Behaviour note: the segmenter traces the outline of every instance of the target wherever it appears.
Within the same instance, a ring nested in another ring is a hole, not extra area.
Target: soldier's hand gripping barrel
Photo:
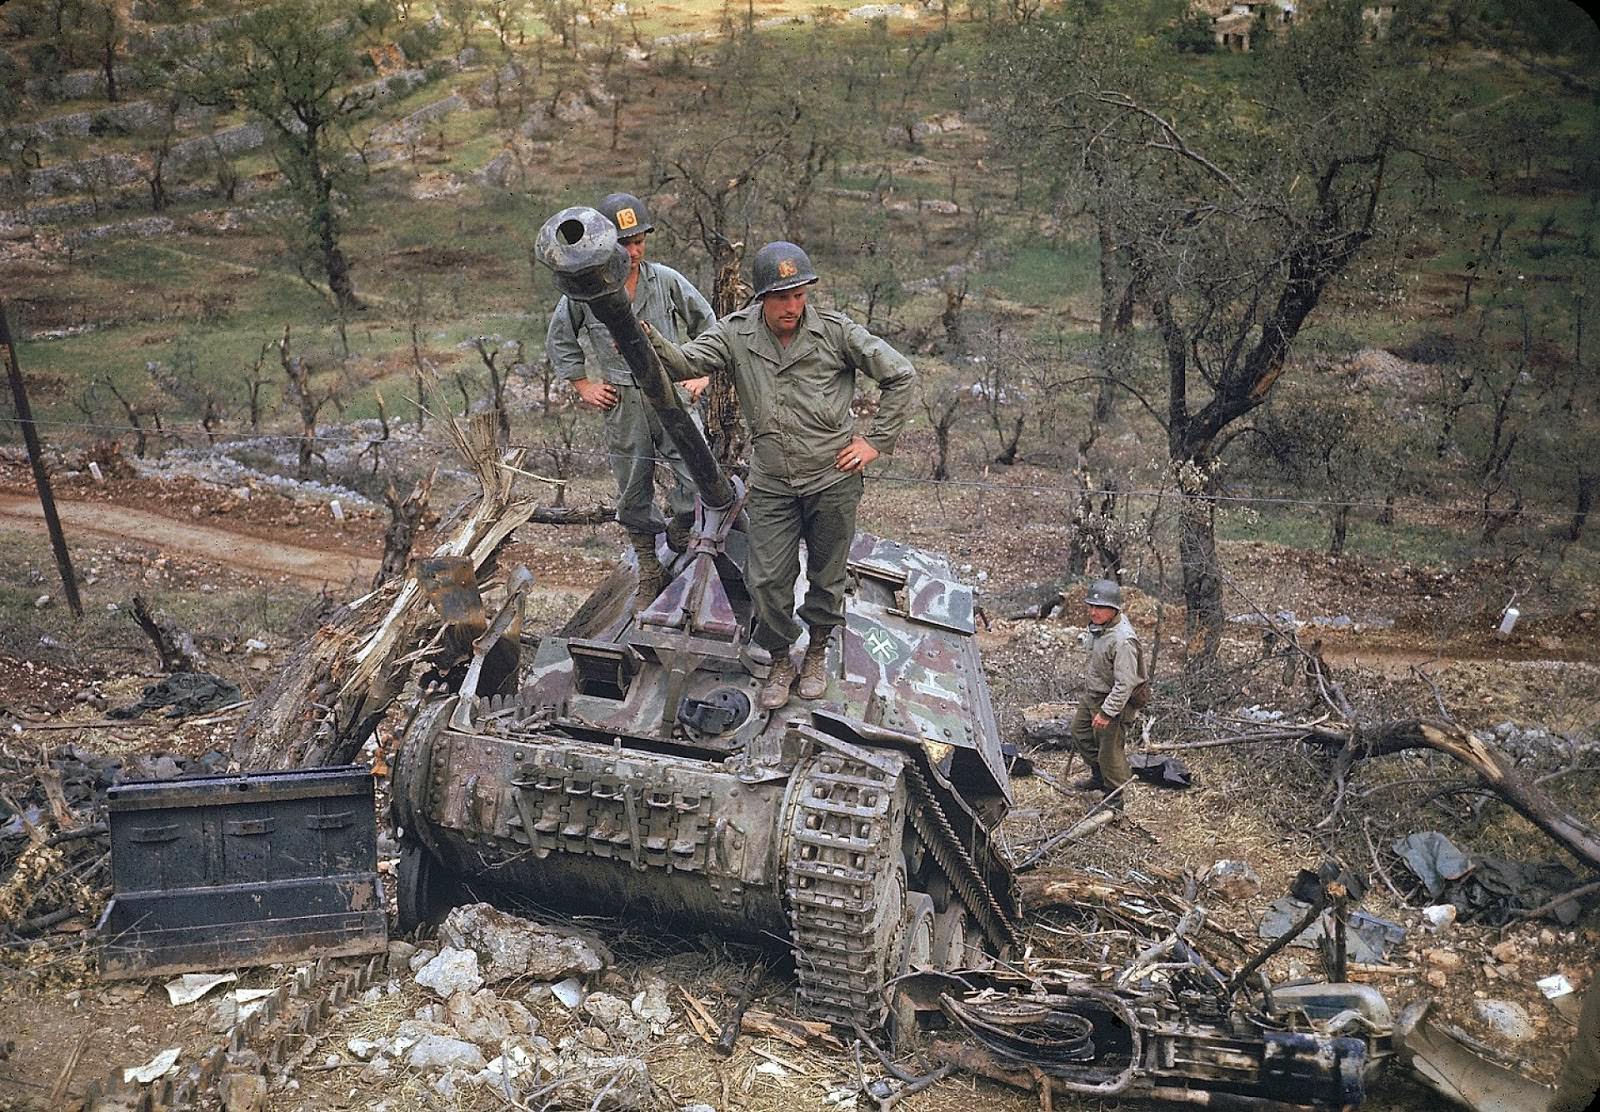
[[[558,288],[570,299],[582,302],[606,326],[641,390],[654,409],[685,462],[706,506],[719,509],[732,505],[736,494],[688,411],[682,407],[672,383],[634,314],[624,286],[630,267],[627,252],[620,244],[612,221],[592,207],[574,206],[557,213],[542,225],[534,247],[535,258],[553,272]]]

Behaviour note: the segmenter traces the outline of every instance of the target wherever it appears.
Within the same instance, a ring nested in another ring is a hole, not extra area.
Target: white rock
[[[584,989],[582,983],[576,978],[569,978],[550,986],[550,991],[561,1004],[569,1009],[576,1009],[584,1000]]]
[[[357,1037],[347,1040],[347,1048],[350,1053],[359,1060],[364,1061],[373,1060],[380,1048],[380,1043],[370,1040]]]
[[[607,968],[613,960],[608,949],[596,939],[553,929],[501,911],[484,902],[452,909],[441,928],[440,937],[449,947],[477,952],[485,981],[493,983],[515,978],[526,978],[537,981],[558,981],[571,977],[586,977]]]
[[[418,984],[430,989],[447,1000],[457,992],[474,992],[483,985],[484,979],[480,973],[478,956],[474,951],[447,947],[418,971],[415,978]]]
[[[1507,1001],[1492,999],[1474,1001],[1480,1017],[1497,1035],[1511,1042],[1523,1042],[1535,1035],[1534,1028],[1526,1012],[1520,1005]]]
[[[50,594],[40,594],[34,601],[33,605],[38,609],[42,609],[50,605],[52,600]]]
[[[447,1007],[450,1022],[461,1037],[478,1044],[496,1048],[510,1036],[512,1030],[500,1007],[501,1002],[491,989],[483,988],[474,993],[458,992],[450,998]]]
[[[1422,914],[1434,932],[1442,933],[1450,928],[1456,922],[1458,910],[1455,905],[1447,903],[1427,906],[1423,910]]]
[[[482,1069],[487,1063],[477,1045],[461,1039],[448,1036],[430,1034],[422,1037],[409,1050],[406,1055],[407,1064],[416,1069],[439,1069],[462,1068],[475,1071]]]

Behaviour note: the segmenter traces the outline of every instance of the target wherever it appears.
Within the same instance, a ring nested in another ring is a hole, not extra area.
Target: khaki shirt
[[[1148,679],[1143,663],[1141,647],[1136,633],[1126,616],[1119,614],[1117,622],[1098,631],[1092,631],[1085,673],[1085,689],[1095,699],[1103,698],[1101,712],[1109,718],[1116,718],[1122,711],[1134,688]]]
[[[581,303],[562,297],[554,310],[547,330],[546,351],[558,376],[569,381],[587,377],[583,337],[600,370],[603,381],[615,385],[635,385],[634,379],[607,328]],[[715,323],[715,316],[708,302],[686,278],[671,267],[648,261],[642,262],[632,301],[635,316],[660,334],[680,343],[703,333]]]
[[[791,343],[782,349],[762,318],[760,301],[727,316],[681,350],[695,374],[730,373],[752,441],[751,487],[779,494],[807,496],[821,491],[850,476],[834,466],[837,455],[856,435],[852,408],[858,370],[875,381],[881,393],[877,414],[865,439],[882,454],[890,455],[908,416],[916,370],[902,354],[842,313],[808,306]]]

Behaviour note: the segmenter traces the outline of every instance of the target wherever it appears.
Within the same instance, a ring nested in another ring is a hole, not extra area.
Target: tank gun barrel
[[[732,505],[736,493],[689,412],[681,404],[672,383],[633,312],[624,285],[629,272],[629,260],[610,219],[591,207],[573,206],[553,215],[541,228],[534,247],[535,258],[553,272],[557,286],[568,298],[584,303],[608,329],[620,353],[682,457],[706,505],[720,509]]]

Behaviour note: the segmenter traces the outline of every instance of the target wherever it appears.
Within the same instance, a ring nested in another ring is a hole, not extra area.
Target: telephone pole
[[[0,300],[0,349],[4,355],[18,423],[21,427],[34,476],[54,555],[67,601],[74,615],[81,618],[83,611],[70,558],[45,467],[38,432],[33,418],[9,325],[5,303]]]

